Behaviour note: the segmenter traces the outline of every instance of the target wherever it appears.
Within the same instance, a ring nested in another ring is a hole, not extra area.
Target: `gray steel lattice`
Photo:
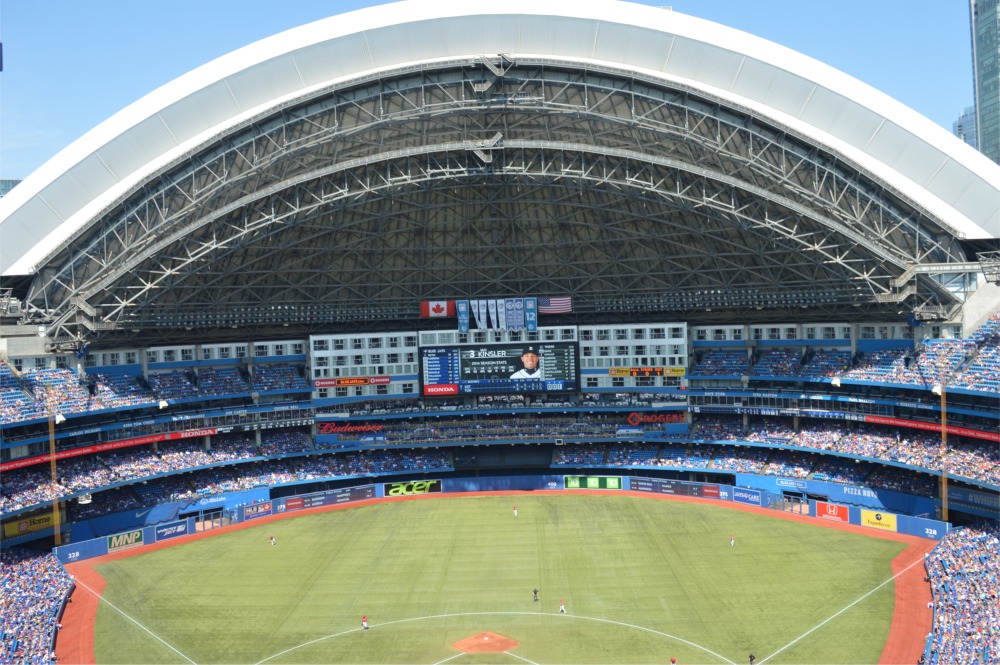
[[[766,120],[691,94],[608,72],[579,70],[561,63],[516,63],[500,78],[481,63],[465,63],[365,81],[257,119],[146,181],[55,255],[33,281],[29,301],[35,313],[69,326],[77,320],[91,328],[126,330],[410,321],[421,299],[572,294],[579,315],[675,315],[712,318],[706,311],[724,306],[756,316],[784,316],[810,305],[809,317],[848,319],[919,305],[954,306],[956,296],[921,275],[907,288],[892,282],[914,264],[964,261],[958,241],[917,208],[843,159],[811,145]]]

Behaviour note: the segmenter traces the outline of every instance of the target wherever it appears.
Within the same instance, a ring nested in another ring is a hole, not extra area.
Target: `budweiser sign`
[[[324,422],[318,424],[318,434],[333,434],[356,433],[371,433],[383,430],[383,424],[349,423],[344,423]]]

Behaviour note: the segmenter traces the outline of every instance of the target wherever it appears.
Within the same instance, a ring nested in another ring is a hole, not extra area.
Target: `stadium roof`
[[[791,315],[846,320],[926,308],[947,313],[960,298],[940,275],[970,270],[961,241],[1000,238],[1000,167],[922,116],[870,87],[810,58],[742,32],[667,10],[624,3],[516,2],[403,2],[335,16],[262,40],[198,68],[124,109],[71,145],[0,200],[0,271],[6,284],[24,284],[25,322],[46,324],[55,336],[113,336],[121,332],[288,326],[309,330],[341,324],[392,325],[415,318],[420,299],[570,294],[579,316],[704,320],[712,310],[785,320]]]

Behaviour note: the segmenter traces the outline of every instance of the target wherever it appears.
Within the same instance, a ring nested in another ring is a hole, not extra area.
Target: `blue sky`
[[[0,178],[23,178],[96,125],[139,98],[188,71],[240,47],[298,25],[380,2],[355,0],[172,0],[165,2],[142,0],[0,0],[0,39],[3,43],[3,71],[0,75]],[[968,0],[663,0],[649,3],[720,23],[769,39],[831,65],[888,94],[949,130],[964,108],[973,103]]]

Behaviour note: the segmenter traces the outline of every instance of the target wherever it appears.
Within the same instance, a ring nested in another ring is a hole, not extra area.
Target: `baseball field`
[[[515,496],[490,495],[382,502],[273,521],[166,548],[98,563],[96,569],[106,582],[94,629],[94,655],[97,663],[363,663],[475,664],[662,663],[747,663],[752,652],[759,663],[876,663],[886,644],[895,608],[891,561],[907,544],[715,505],[613,495],[528,493]],[[371,630],[362,630],[361,617],[366,616]]]

